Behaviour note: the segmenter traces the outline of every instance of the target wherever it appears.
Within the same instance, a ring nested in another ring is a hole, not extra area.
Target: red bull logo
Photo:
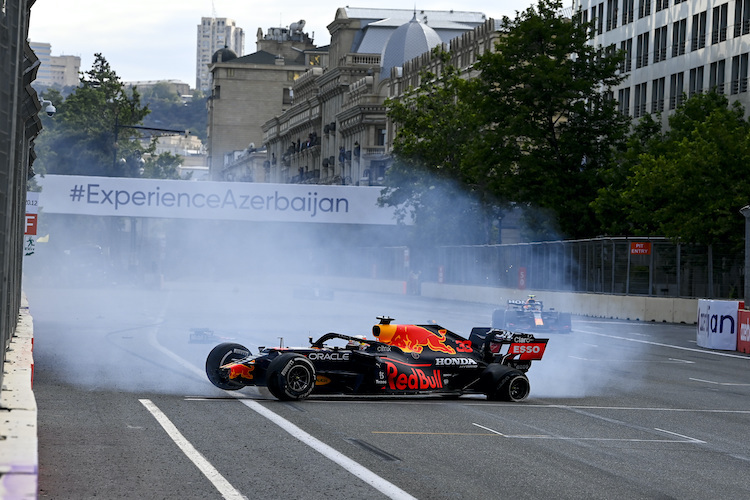
[[[407,390],[420,390],[439,389],[443,387],[442,376],[440,370],[435,370],[428,374],[429,370],[426,371],[420,368],[406,366],[404,370],[400,371],[394,364],[386,361],[387,384],[389,389],[402,391]]]
[[[240,378],[248,380],[252,380],[254,377],[253,373],[254,369],[254,365],[247,366],[247,365],[240,363],[232,364],[230,366],[229,378],[232,379]]]
[[[382,342],[398,347],[406,351],[413,351],[417,353],[421,353],[425,347],[433,351],[442,352],[448,354],[456,354],[454,348],[446,344],[446,330],[442,329],[436,333],[424,327],[416,325],[382,325],[377,325],[378,329],[378,339]]]

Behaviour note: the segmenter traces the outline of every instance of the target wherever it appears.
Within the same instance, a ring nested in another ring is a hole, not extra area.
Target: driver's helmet
[[[367,338],[363,335],[358,335],[348,341],[346,347],[352,349],[358,349],[363,347],[366,345],[363,341]]]

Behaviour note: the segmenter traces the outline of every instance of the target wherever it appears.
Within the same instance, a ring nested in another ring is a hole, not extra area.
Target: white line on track
[[[277,425],[297,439],[332,461],[373,487],[388,497],[394,499],[417,499],[399,488],[343,454],[304,431],[292,423],[255,401],[247,399],[238,399],[246,406]]]
[[[623,438],[576,437],[556,436],[548,435],[508,435],[482,425],[475,423],[471,424],[475,426],[502,437],[512,439],[541,439],[550,440],[573,441],[605,441],[610,442],[614,441],[623,442],[641,442],[664,443],[682,443],[705,444],[705,442],[694,438],[658,428],[654,428],[654,430],[672,435],[684,439],[679,441],[672,439],[666,440],[660,439]]]
[[[180,432],[163,412],[151,401],[147,399],[140,399],[140,401],[148,411],[152,414],[169,436],[182,451],[196,466],[221,494],[225,499],[232,500],[246,500],[246,498],[225,479],[201,453],[197,451],[194,447]]]
[[[750,383],[735,383],[719,382],[702,379],[694,378],[689,378],[689,380],[711,384],[725,386],[750,386]]]
[[[664,347],[687,351],[711,355],[741,359],[750,360],[750,357],[723,352],[719,352],[697,348],[693,348],[673,345],[650,341],[619,336],[600,333],[596,332],[581,330],[577,329],[576,332],[582,333],[615,339]]]

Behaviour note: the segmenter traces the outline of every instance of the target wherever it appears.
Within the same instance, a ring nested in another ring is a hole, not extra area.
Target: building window
[[[607,22],[606,26],[607,32],[617,28],[618,2],[620,0],[607,0]]]
[[[672,57],[685,54],[686,28],[686,18],[681,20],[673,23]]]
[[[665,78],[664,77],[657,79],[653,80],[652,85],[652,100],[651,113],[659,113],[664,111],[665,89]]]
[[[712,45],[726,40],[727,36],[728,8],[728,3],[712,8]]]
[[[658,12],[664,9],[667,9],[669,5],[669,0],[656,0],[656,12]]]
[[[215,85],[212,91],[212,99],[216,100],[220,99],[220,89],[221,87],[219,85]]]
[[[644,33],[637,36],[636,53],[636,69],[639,68],[644,67],[648,65],[649,41],[649,33]]]
[[[603,34],[604,20],[604,4],[603,2],[598,5],[597,26],[597,34],[599,35]]]
[[[654,33],[654,51],[653,62],[656,63],[666,59],[667,44],[667,26],[665,26],[656,29]]]
[[[226,76],[229,77],[234,77],[235,75],[235,69],[233,68],[227,68],[226,71]]]
[[[705,47],[706,43],[707,16],[707,12],[705,11],[701,13],[693,15],[692,22],[692,31],[691,50],[694,51]]]
[[[385,144],[386,129],[384,128],[379,128],[377,129],[376,130],[376,138],[375,145],[378,146],[384,146]]]
[[[621,64],[621,72],[629,72],[632,70],[633,44],[632,38],[622,41],[620,45],[620,49],[624,54],[624,59]]]
[[[673,110],[681,104],[683,100],[684,72],[680,72],[671,75],[670,80],[670,98],[669,109]]]
[[[721,61],[714,62],[710,64],[709,81],[709,88],[720,94],[725,94],[725,60],[719,60]]]
[[[634,112],[633,114],[634,118],[638,118],[646,114],[647,90],[647,83],[643,83],[635,86],[634,95]]]
[[[597,18],[596,11],[596,6],[594,5],[591,9],[591,36],[595,36],[597,34],[596,31],[596,22]]]
[[[651,0],[638,0],[639,2],[639,13],[638,18],[640,19],[651,14]]]
[[[623,0],[623,5],[622,24],[624,25],[633,22],[634,18],[634,10],[635,0]]]
[[[630,115],[630,88],[626,88],[618,90],[618,109],[621,114],[628,116]]]
[[[750,33],[750,0],[735,0],[735,8],[734,31],[734,37],[738,37]]]
[[[702,93],[703,92],[704,66],[699,66],[699,67],[691,69],[689,75],[689,88],[688,92],[689,96]]]
[[[735,94],[747,92],[748,82],[748,52],[732,58],[731,77],[730,94]]]
[[[285,105],[289,105],[293,104],[293,92],[291,88],[284,88],[283,90],[282,103]]]

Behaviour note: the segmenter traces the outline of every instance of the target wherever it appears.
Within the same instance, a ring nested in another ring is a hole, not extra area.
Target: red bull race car
[[[536,299],[534,295],[530,295],[526,300],[520,300],[512,299],[507,301],[506,309],[496,309],[492,316],[492,327],[498,329],[505,329],[523,332],[536,332],[541,331],[548,332],[571,333],[571,314],[557,311],[552,308],[545,310],[542,301]]]
[[[207,376],[215,386],[225,390],[237,390],[249,386],[266,387],[278,400],[301,400],[313,394],[396,395],[435,393],[444,395],[481,394],[494,401],[521,401],[529,395],[530,384],[526,374],[533,361],[542,359],[548,341],[526,333],[517,333],[485,327],[474,327],[468,339],[436,324],[393,324],[391,317],[378,317],[379,323],[371,328],[374,339],[331,332],[314,341],[310,337],[310,346],[297,348],[261,347],[255,356],[244,345],[228,342],[219,344],[209,353],[206,363]]]

